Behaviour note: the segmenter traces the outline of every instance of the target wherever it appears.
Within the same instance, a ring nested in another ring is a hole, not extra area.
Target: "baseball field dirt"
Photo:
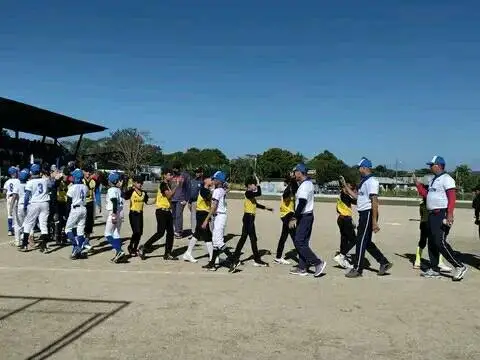
[[[158,248],[145,262],[136,257],[123,264],[109,263],[112,253],[102,237],[92,241],[97,250],[87,260],[69,260],[70,248],[52,248],[48,255],[35,251],[22,253],[10,246],[6,231],[5,202],[0,202],[0,340],[3,359],[210,359],[275,359],[455,360],[480,359],[480,308],[478,298],[480,282],[480,245],[469,209],[458,209],[450,241],[469,268],[463,282],[455,283],[447,276],[440,279],[423,279],[411,265],[418,240],[418,211],[417,207],[385,206],[380,207],[381,230],[373,239],[394,265],[389,276],[376,276],[378,265],[370,257],[371,267],[361,279],[346,279],[343,270],[335,267],[332,258],[340,245],[334,203],[316,203],[314,229],[311,244],[317,254],[327,261],[326,275],[320,278],[289,276],[289,266],[273,264],[273,256],[281,227],[278,212],[278,202],[264,201],[276,209],[275,213],[259,212],[256,222],[259,245],[270,268],[256,268],[248,260],[232,275],[224,267],[215,272],[207,272],[200,267],[207,262],[203,243],[196,247],[194,254],[200,263],[166,262],[162,259],[163,247]],[[230,199],[227,232],[228,245],[234,247],[241,231],[242,201]],[[146,209],[143,241],[155,231],[154,206]],[[187,238],[175,241],[175,253],[181,256],[188,242]],[[94,235],[103,236],[103,218],[98,218]],[[129,238],[130,230],[127,219],[122,230],[123,237]],[[248,240],[242,258],[247,259],[251,253]],[[185,210],[185,229],[190,227],[189,212]],[[293,246],[289,238],[286,250],[291,255]]]

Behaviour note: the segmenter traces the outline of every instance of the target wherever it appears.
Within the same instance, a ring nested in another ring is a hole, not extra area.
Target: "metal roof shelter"
[[[0,127],[17,132],[22,132],[56,139],[60,138],[104,131],[105,127],[79,120],[60,114],[6,98],[0,97]]]

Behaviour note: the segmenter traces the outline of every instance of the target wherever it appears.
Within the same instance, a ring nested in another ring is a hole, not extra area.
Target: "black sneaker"
[[[230,273],[234,272],[239,265],[240,265],[240,261],[238,260],[232,260],[230,264],[229,271]]]
[[[387,271],[391,269],[393,266],[393,264],[389,262],[388,263],[380,265],[379,271],[378,271],[377,275],[379,276],[383,276],[387,275]]]
[[[170,255],[164,255],[164,260],[169,261],[177,261],[178,259],[178,257],[173,256],[169,254]]]
[[[146,253],[145,249],[143,245],[141,245],[138,250],[138,254],[139,256],[142,260],[146,260]]]
[[[214,264],[209,263],[206,265],[202,266],[202,268],[207,270],[210,271],[216,271],[217,269],[216,265]]]
[[[269,265],[269,264],[261,260],[256,260],[255,262],[254,260],[253,266],[258,267],[268,267]]]
[[[348,273],[345,274],[345,277],[350,278],[355,278],[362,277],[362,274],[355,269],[351,269]]]

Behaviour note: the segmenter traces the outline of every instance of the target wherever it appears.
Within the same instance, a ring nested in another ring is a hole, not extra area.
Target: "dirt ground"
[[[476,237],[471,210],[459,209],[450,239],[470,268],[463,282],[455,283],[447,277],[440,279],[422,279],[410,263],[418,238],[418,209],[414,207],[381,206],[381,231],[374,239],[394,265],[389,276],[376,277],[377,264],[371,259],[373,271],[366,271],[362,279],[345,279],[343,270],[334,267],[332,259],[339,242],[334,203],[316,203],[316,218],[311,247],[328,263],[326,276],[316,279],[311,276],[299,278],[288,274],[290,266],[273,265],[271,254],[262,258],[271,264],[269,268],[255,268],[248,260],[238,273],[231,274],[224,268],[212,273],[201,269],[207,258],[201,258],[198,264],[163,261],[161,247],[145,261],[135,258],[124,264],[109,263],[112,254],[107,245],[87,260],[69,261],[70,248],[55,249],[47,256],[36,251],[22,254],[8,244],[10,238],[6,237],[5,202],[0,202],[0,342],[2,346],[2,359],[225,359],[328,359],[403,360],[480,359],[480,315],[478,298],[480,281],[480,242]],[[277,210],[274,214],[261,212],[256,223],[260,248],[274,253],[281,226]],[[235,246],[241,229],[242,200],[229,200],[228,245]],[[155,229],[154,208],[148,207],[144,241]],[[176,240],[175,252],[182,254],[189,240]],[[103,220],[98,218],[95,235],[103,235]],[[205,256],[204,246],[196,246],[195,257]],[[130,231],[128,221],[123,228],[123,235],[128,238]],[[189,228],[189,211],[185,210],[185,228]],[[244,258],[250,257],[251,251],[247,241]],[[278,208],[278,202],[268,201],[271,206]],[[286,251],[294,247],[289,239]],[[96,246],[105,240],[92,241]]]

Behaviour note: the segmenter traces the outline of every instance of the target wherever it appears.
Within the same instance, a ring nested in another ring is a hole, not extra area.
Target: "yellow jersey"
[[[143,212],[144,206],[144,205],[148,200],[148,196],[146,192],[142,191],[138,194],[137,190],[133,190],[133,191],[130,198],[130,211],[139,212]]]
[[[170,209],[171,205],[171,201],[164,195],[165,191],[169,189],[168,185],[164,182],[161,182],[159,186],[156,199],[156,205],[157,209]]]
[[[249,214],[256,215],[257,203],[255,198],[248,199],[250,198],[245,197],[244,202],[244,213]]]
[[[197,213],[199,211],[209,212],[211,208],[211,203],[210,199],[207,198],[207,199],[202,196],[202,190],[201,190],[198,195],[196,205],[196,209]],[[210,190],[206,189],[205,190],[209,192],[210,194]]]
[[[86,202],[92,202],[94,199],[94,195],[96,184],[95,180],[91,179],[89,180],[83,179],[83,183],[87,186],[88,190],[86,197]]]
[[[345,216],[352,217],[353,214],[351,206],[354,201],[350,196],[342,192],[340,195],[339,199],[337,199],[337,204],[336,209],[337,213],[341,216]]]
[[[67,196],[68,186],[65,181],[61,180],[59,183],[57,190],[57,201],[62,203],[66,203],[67,201]]]
[[[294,210],[295,204],[295,198],[296,197],[292,196],[286,199],[282,198],[280,205],[280,217],[282,218],[289,214],[290,213],[294,213],[295,209]]]

